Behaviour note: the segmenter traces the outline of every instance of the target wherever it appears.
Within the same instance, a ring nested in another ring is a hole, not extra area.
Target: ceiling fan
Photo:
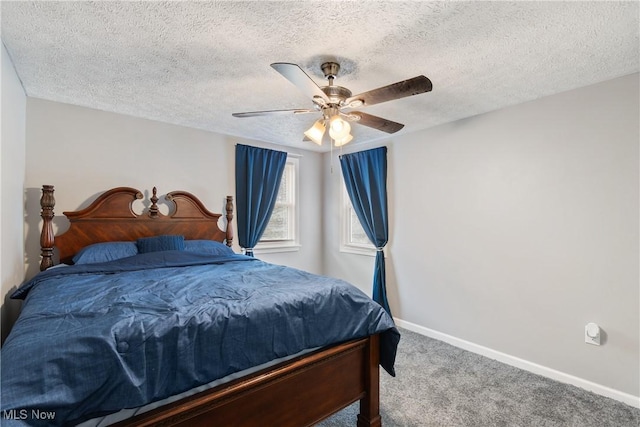
[[[334,140],[335,146],[342,146],[352,140],[351,129],[349,122],[356,123],[389,133],[394,133],[403,128],[403,124],[358,111],[345,111],[432,91],[432,83],[428,78],[422,75],[355,95],[349,89],[332,84],[341,66],[335,62],[326,62],[321,65],[322,71],[329,84],[320,88],[298,65],[290,63],[273,63],[271,66],[313,100],[314,108],[310,109],[299,109],[275,110],[233,113],[233,117],[247,117],[288,114],[300,114],[321,112],[322,116],[312,127],[305,132],[305,140],[310,140],[319,145],[323,144],[322,139],[328,125],[330,137]]]

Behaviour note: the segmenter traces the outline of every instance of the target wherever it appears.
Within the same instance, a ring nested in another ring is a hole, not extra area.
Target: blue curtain
[[[267,226],[275,204],[288,153],[284,152],[237,144],[236,149],[236,199],[239,246],[244,247],[246,255],[253,256],[253,248],[258,242]]]
[[[356,214],[368,238],[377,247],[373,283],[373,300],[377,302],[391,315],[386,293],[386,279],[384,254],[382,250],[387,243],[388,237],[387,192],[386,186],[387,174],[387,147],[379,148],[340,156],[341,167],[347,191]]]

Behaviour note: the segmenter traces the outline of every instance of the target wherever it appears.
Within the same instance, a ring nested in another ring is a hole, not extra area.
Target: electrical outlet
[[[597,324],[593,323],[588,323],[585,327],[585,342],[589,344],[596,345],[600,346],[600,328]]]

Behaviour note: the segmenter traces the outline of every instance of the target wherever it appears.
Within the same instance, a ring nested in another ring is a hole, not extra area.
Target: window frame
[[[288,153],[284,173],[291,173],[291,177],[287,182],[294,188],[289,191],[293,199],[290,203],[292,206],[292,211],[289,215],[289,231],[292,235],[290,239],[266,240],[261,239],[254,248],[254,253],[270,253],[298,251],[301,246],[299,242],[299,161],[299,157]]]
[[[375,256],[377,249],[369,240],[367,244],[352,242],[352,236],[353,236],[351,224],[352,214],[357,220],[357,216],[354,209],[345,186],[344,177],[341,177],[342,188],[341,195],[341,227],[340,252],[371,256]],[[360,228],[364,233],[364,230],[360,224]]]

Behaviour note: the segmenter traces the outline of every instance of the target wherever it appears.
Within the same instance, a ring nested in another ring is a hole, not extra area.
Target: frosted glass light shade
[[[314,123],[314,125],[306,131],[304,133],[305,136],[318,145],[322,145],[322,139],[326,129],[323,120],[319,120]]]
[[[350,134],[347,134],[345,137],[339,140],[334,140],[334,144],[337,148],[338,147],[345,145],[350,142],[353,138],[354,137]]]
[[[331,137],[335,140],[340,140],[346,137],[350,132],[351,128],[348,122],[344,120],[337,115],[335,115],[330,118],[329,125],[329,133]]]

